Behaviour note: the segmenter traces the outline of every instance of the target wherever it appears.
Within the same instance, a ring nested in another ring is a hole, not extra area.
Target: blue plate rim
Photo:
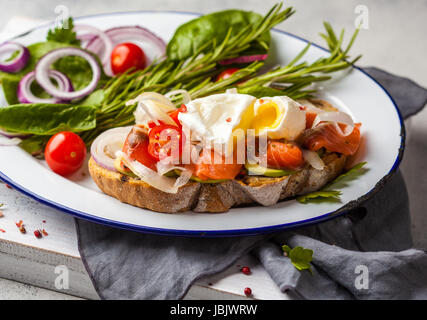
[[[401,128],[401,143],[399,149],[398,155],[390,171],[381,179],[377,183],[371,190],[364,195],[344,205],[335,211],[329,212],[317,217],[295,222],[263,227],[244,229],[220,230],[187,230],[158,228],[143,226],[120,222],[95,216],[84,212],[67,207],[55,202],[39,196],[31,191],[16,183],[6,175],[0,171],[0,179],[21,193],[43,204],[73,216],[77,218],[121,229],[145,233],[161,235],[192,237],[217,237],[250,236],[264,234],[280,231],[293,229],[327,221],[342,215],[354,209],[367,200],[380,190],[385,183],[390,179],[397,170],[400,164],[404,154],[406,133],[403,118],[394,100],[390,94],[380,83],[361,68],[353,65],[353,68],[361,72],[370,79],[386,93],[393,105],[398,115]],[[185,14],[189,15],[200,16],[200,13],[182,11],[164,10],[159,11],[151,10],[141,10],[137,11],[106,13],[96,14],[77,17],[74,20],[97,17],[126,14],[157,13],[162,13]],[[51,25],[52,22],[40,25],[12,38],[11,40],[25,36],[38,29]],[[304,42],[308,43],[311,42],[301,37],[285,31],[272,28],[276,32],[281,33]],[[314,43],[310,43],[314,46],[326,52],[330,52],[326,48]]]

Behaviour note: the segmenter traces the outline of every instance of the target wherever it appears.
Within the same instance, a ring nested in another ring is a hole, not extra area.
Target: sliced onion
[[[174,165],[172,157],[169,157],[161,160],[156,163],[157,172],[162,175],[176,169],[176,170],[180,170],[183,171],[187,170],[186,168],[182,166]]]
[[[183,89],[181,89],[177,90],[171,91],[166,94],[165,95],[166,98],[170,99],[170,98],[179,94],[182,94],[183,98],[183,104],[186,104],[191,101],[191,97],[188,91]]]
[[[118,151],[116,156],[121,158],[121,159],[126,166],[128,168],[137,176],[143,181],[156,188],[157,189],[167,193],[177,193],[180,187],[184,185],[188,182],[191,177],[192,173],[188,170],[182,173],[180,177],[176,179],[169,178],[154,171],[137,161],[132,161],[127,155],[120,151]]]
[[[118,44],[125,42],[133,42],[141,47],[146,55],[147,61],[147,65],[151,63],[155,59],[164,57],[166,50],[166,43],[159,37],[149,30],[139,26],[125,26],[108,29],[104,32],[111,40],[113,44],[113,47]],[[102,57],[104,53],[107,50],[103,42],[98,35],[87,44],[86,49]],[[104,65],[106,72],[111,67],[109,62]]]
[[[323,170],[325,166],[324,162],[323,161],[316,152],[309,150],[303,150],[303,156],[304,160],[308,163],[314,168],[318,170]]]
[[[138,103],[137,109],[134,113],[135,119],[137,124],[146,125],[152,120],[157,126],[160,120],[166,124],[177,125],[169,115],[168,112],[171,111],[176,110],[175,106],[164,96],[160,94],[152,92],[147,92],[140,95],[136,98],[128,101],[125,105],[130,105]]]
[[[104,132],[95,139],[91,146],[91,155],[97,164],[104,168],[112,171],[116,171],[114,164],[116,157],[116,152],[121,150],[124,143],[128,135],[132,128],[132,126],[123,127],[115,128],[108,130]]]
[[[338,132],[339,133],[344,136],[347,136],[353,132],[354,127],[354,123],[351,117],[347,114],[343,112],[325,112],[317,114],[316,118],[313,122],[312,128],[314,128],[322,122],[332,122]],[[339,125],[337,124],[345,124],[346,126],[347,127],[343,131]]]
[[[256,61],[262,61],[266,59],[267,59],[268,55],[266,54],[261,54],[259,55],[254,55],[244,56],[228,59],[223,60],[219,62],[219,64],[224,65],[235,64],[239,64],[250,63]]]
[[[18,84],[17,95],[19,102],[24,103],[56,103],[67,102],[66,100],[62,100],[54,97],[45,99],[37,97],[32,93],[31,89],[31,85],[35,79],[35,72],[33,71],[23,77]],[[57,83],[59,90],[69,92],[73,91],[73,87],[71,81],[67,76],[60,72],[56,70],[49,69],[48,72],[49,78],[54,79]]]
[[[326,111],[322,109],[317,107],[312,103],[308,100],[304,99],[298,99],[297,102],[306,108],[305,110],[310,112],[315,113],[317,114],[326,112]]]
[[[110,64],[110,59],[111,53],[113,49],[113,43],[109,36],[103,31],[95,27],[89,25],[79,24],[74,27],[75,32],[83,31],[87,31],[91,37],[92,38],[88,41],[92,41],[95,37],[99,38],[100,41],[102,41],[104,49],[102,53],[102,54],[99,55],[101,61],[104,66],[105,67]]]
[[[12,54],[17,51],[19,51],[18,55],[14,58],[9,61],[0,61],[0,71],[11,73],[19,72],[26,66],[30,56],[29,50],[21,44],[13,42],[6,42],[0,46],[0,56],[3,56],[7,54]]]
[[[0,136],[0,146],[14,146],[19,145],[22,141],[21,139],[16,137],[12,138],[8,138],[3,136]]]
[[[43,89],[52,96],[60,99],[70,101],[74,99],[78,99],[88,95],[95,90],[101,75],[101,70],[96,60],[92,55],[85,51],[77,48],[66,47],[54,50],[51,51],[41,58],[36,66],[35,72],[36,80]],[[89,64],[92,70],[92,80],[86,87],[80,90],[71,92],[62,91],[51,82],[49,76],[49,69],[51,65],[59,59],[68,56],[79,56],[86,60]]]
[[[237,88],[229,88],[231,89],[226,89],[226,92],[224,93],[231,94],[238,94],[238,92]]]

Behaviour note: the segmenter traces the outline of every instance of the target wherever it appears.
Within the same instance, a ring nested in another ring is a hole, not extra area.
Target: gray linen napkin
[[[250,251],[258,259],[283,292],[289,290],[306,299],[427,299],[427,253],[412,248],[407,190],[401,174],[397,172],[375,196],[361,206],[344,215],[324,223],[289,231],[283,231],[275,234],[246,237],[235,237],[208,239],[161,236],[121,230],[76,219],[79,249],[84,264],[100,297],[106,299],[181,299],[196,280],[225,270],[243,255]],[[375,68],[364,68],[367,72],[385,87],[395,99],[404,118],[413,115],[422,109],[427,101],[427,91],[410,80],[395,76]],[[306,270],[299,272],[281,250],[283,243],[292,247],[301,246],[314,250],[312,274]]]

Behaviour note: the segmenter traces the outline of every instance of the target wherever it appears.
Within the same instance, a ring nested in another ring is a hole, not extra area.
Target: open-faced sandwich
[[[127,104],[139,104],[135,113],[136,125],[132,127],[117,128],[104,132],[93,143],[89,168],[91,176],[102,191],[126,203],[156,211],[170,213],[192,210],[196,212],[224,212],[235,206],[255,204],[269,206],[288,198],[318,190],[339,175],[344,169],[347,158],[356,152],[360,143],[360,124],[354,124],[350,116],[322,100],[307,100],[295,101],[286,96],[266,97],[258,99],[250,95],[237,93],[230,89],[225,93],[216,94],[189,101],[177,109],[167,97],[153,92],[144,93]]]
[[[18,145],[32,155],[44,160],[55,173],[65,176],[76,174],[86,162],[87,148],[91,149],[89,168],[91,176],[102,191],[126,203],[156,211],[172,213],[190,210],[198,212],[224,212],[235,206],[252,205],[270,206],[282,200],[294,197],[301,202],[318,198],[338,200],[340,191],[331,189],[330,181],[343,172],[349,157],[355,153],[360,143],[360,125],[354,123],[349,115],[338,110],[326,101],[313,99],[320,84],[331,79],[334,72],[348,70],[359,57],[350,58],[349,51],[358,33],[356,29],[348,44],[344,46],[344,30],[338,35],[327,22],[323,35],[330,51],[313,60],[309,54],[310,42],[291,60],[286,54],[286,64],[280,66],[269,53],[273,39],[270,29],[292,16],[294,10],[277,4],[263,16],[254,12],[238,10],[226,10],[198,17],[179,26],[167,45],[156,33],[141,26],[121,26],[103,30],[88,25],[74,24],[71,18],[47,32],[46,40],[26,46],[17,42],[0,43],[0,52],[8,58],[0,63],[0,81],[8,106],[0,108],[0,145]]]

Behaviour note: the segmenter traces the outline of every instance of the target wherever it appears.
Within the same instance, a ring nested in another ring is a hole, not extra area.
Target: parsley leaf
[[[65,20],[63,24],[61,27],[57,27],[53,29],[49,30],[47,37],[47,41],[53,41],[57,42],[70,44],[75,45],[80,45],[80,40],[77,39],[76,32],[72,31],[74,27],[73,20],[70,16],[66,22]]]
[[[305,270],[309,270],[312,274],[312,271],[310,263],[312,261],[313,251],[314,250],[304,248],[300,246],[295,247],[292,249],[288,246],[283,244],[282,249],[291,260],[291,262],[295,267],[297,269],[300,271]]]
[[[366,162],[361,162],[350,169],[346,172],[340,175],[334,180],[328,184],[320,190],[299,196],[295,199],[301,203],[306,203],[311,202],[314,200],[321,201],[319,200],[336,201],[340,200],[341,191],[336,190],[347,186],[349,182],[356,179],[368,171],[369,169],[363,167],[368,163]]]

